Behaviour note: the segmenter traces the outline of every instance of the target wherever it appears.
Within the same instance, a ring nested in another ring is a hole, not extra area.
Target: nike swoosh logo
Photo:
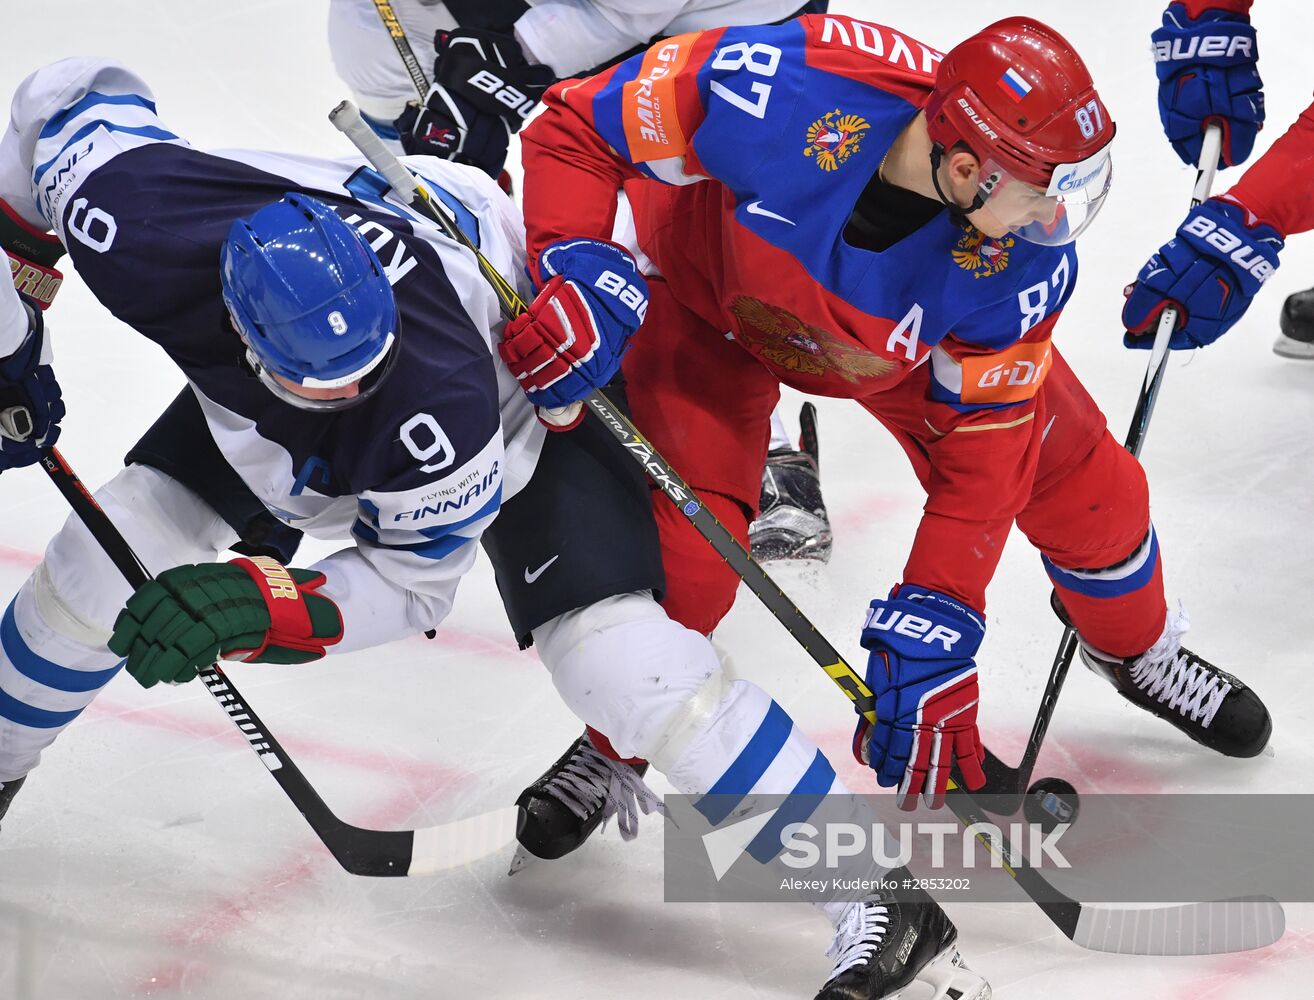
[[[527,584],[533,584],[559,557],[559,555],[555,555],[531,573],[527,566],[524,572],[524,579]]]
[[[777,220],[792,226],[795,225],[794,221],[771,211],[761,208],[761,199],[746,204],[746,211],[752,214],[763,216]]]

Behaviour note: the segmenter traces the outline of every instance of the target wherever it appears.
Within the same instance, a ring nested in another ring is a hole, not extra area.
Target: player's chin
[[[983,209],[969,214],[966,217],[971,224],[988,238],[993,239],[999,239],[1009,234],[1016,227],[1011,227],[1000,221],[998,217],[988,210]]]

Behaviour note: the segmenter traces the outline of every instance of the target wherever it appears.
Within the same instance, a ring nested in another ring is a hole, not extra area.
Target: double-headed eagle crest
[[[808,143],[803,152],[806,157],[815,157],[815,162],[824,171],[834,171],[853,154],[859,151],[863,133],[870,128],[869,123],[859,115],[843,114],[838,108],[816,120],[808,127],[806,138]]]

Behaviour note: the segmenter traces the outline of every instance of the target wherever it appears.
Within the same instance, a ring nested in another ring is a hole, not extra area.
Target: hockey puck
[[[1061,824],[1072,824],[1078,816],[1080,805],[1078,793],[1068,781],[1049,776],[1036,781],[1029,788],[1023,804],[1023,813],[1028,822],[1040,825],[1047,834]]]

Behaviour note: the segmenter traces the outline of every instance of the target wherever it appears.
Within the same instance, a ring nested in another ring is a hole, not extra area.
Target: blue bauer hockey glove
[[[1245,312],[1254,296],[1279,266],[1278,254],[1285,242],[1274,228],[1264,223],[1250,224],[1247,211],[1237,204],[1214,198],[1192,209],[1174,237],[1149,259],[1131,287],[1123,311],[1126,347],[1147,349],[1153,345],[1155,327],[1162,309],[1171,306],[1178,310],[1178,324],[1169,342],[1173,350],[1200,348],[1220,338]]]
[[[955,761],[970,789],[980,788],[986,781],[981,765],[985,755],[977,728],[978,683],[975,656],[984,635],[984,622],[975,611],[942,593],[904,584],[893,589],[888,600],[872,600],[860,644],[869,651],[867,682],[876,696],[876,726],[861,717],[855,732],[853,750],[858,761],[874,769],[880,786],[897,786],[900,808],[912,810],[919,794],[932,809],[942,804]]]
[[[631,254],[619,245],[599,240],[580,238],[553,243],[540,254],[539,268],[544,284],[524,314],[506,324],[498,351],[531,403],[541,408],[561,408],[587,397],[591,392],[608,384],[618,371],[630,339],[642,323],[648,307],[648,287]]]
[[[1262,83],[1258,70],[1256,34],[1246,14],[1227,9],[1235,4],[1219,0],[1215,8],[1207,9],[1193,19],[1183,3],[1171,3],[1163,15],[1163,25],[1152,33],[1153,50],[1159,82],[1158,101],[1164,132],[1184,164],[1197,166],[1206,127],[1215,122],[1224,129],[1219,167],[1243,163],[1249,156],[1265,117]]]

